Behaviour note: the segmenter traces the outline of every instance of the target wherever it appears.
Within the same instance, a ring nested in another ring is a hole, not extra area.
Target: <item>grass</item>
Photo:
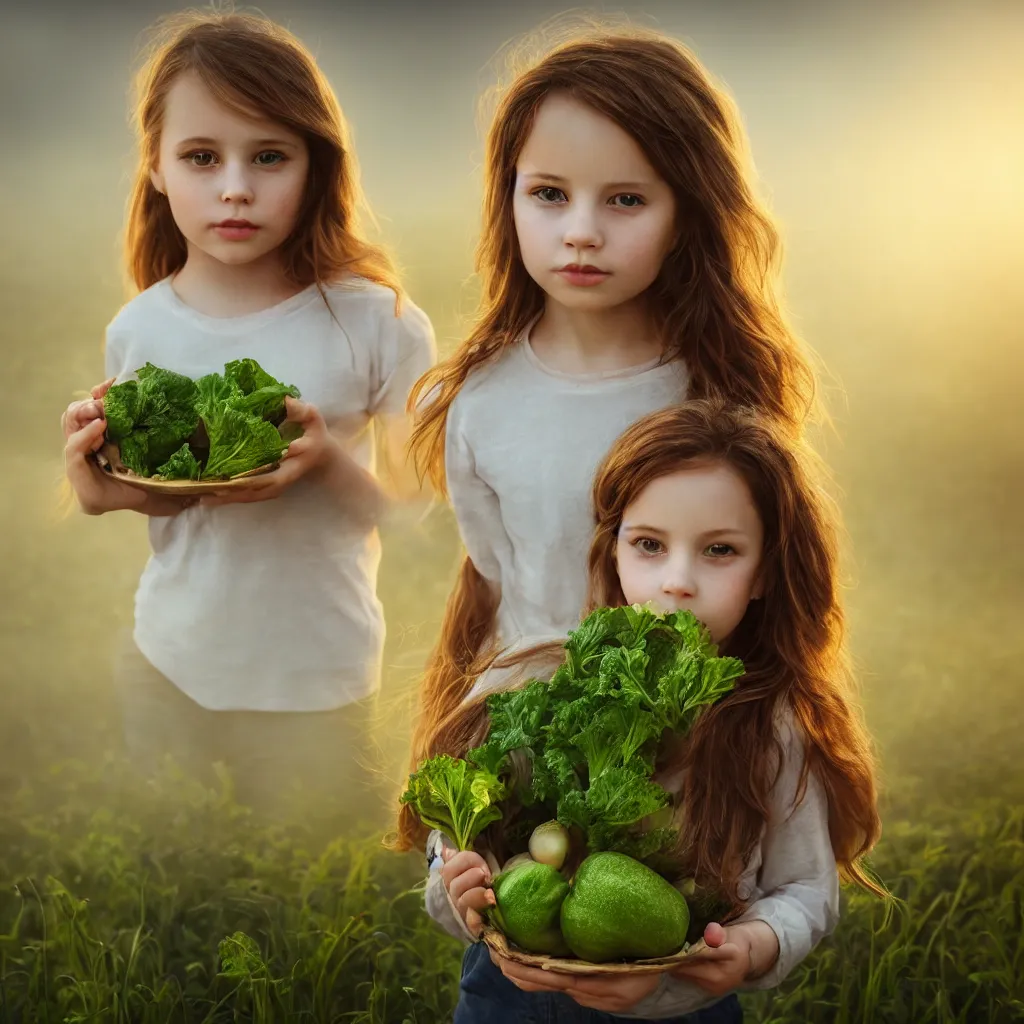
[[[437,929],[422,910],[422,860],[383,852],[372,833],[332,839],[339,822],[296,814],[303,824],[264,823],[232,801],[229,786],[207,791],[170,772],[156,783],[141,783],[113,758],[96,767],[69,762],[2,798],[0,844],[0,1022],[183,1022],[272,1021],[435,1022],[450,1018],[457,992],[460,946]],[[924,817],[893,806],[873,865],[902,901],[888,922],[884,906],[869,897],[847,892],[840,928],[777,991],[743,996],[749,1020],[772,1024],[803,1022],[1005,1022],[1024,1019],[1024,806],[995,801],[971,806],[931,806]]]
[[[315,819],[297,808],[290,822],[263,823],[233,802],[229,785],[211,793],[172,775],[144,784],[120,761],[95,754],[118,744],[116,699],[106,678],[112,635],[130,616],[131,598],[146,549],[143,523],[72,518],[44,531],[36,525],[60,466],[18,463],[14,477],[32,484],[33,502],[0,496],[5,573],[0,573],[0,595],[13,612],[0,627],[0,674],[5,698],[0,720],[0,1023],[296,1021],[439,1022],[449,1019],[457,994],[460,947],[429,921],[421,907],[422,857],[391,855],[345,820]],[[1018,576],[1009,560],[980,584],[935,586],[927,601],[915,597],[921,564],[936,546],[905,550],[889,575],[852,593],[854,635],[887,789],[883,838],[872,865],[903,903],[888,922],[880,904],[847,892],[839,928],[776,992],[743,995],[748,1021],[766,1024],[882,1022],[996,1024],[1024,1020],[1024,787],[1018,750],[1024,723],[1021,701]],[[457,536],[450,518],[438,514],[394,528],[385,539],[380,585],[389,626],[381,734],[397,766],[402,760],[410,694],[436,628],[455,564]],[[96,605],[113,610],[97,633]]]
[[[66,799],[45,815],[36,811],[38,791],[13,794],[5,807],[0,871],[5,883],[0,901],[0,1020],[21,1021],[434,1021],[444,1019],[454,999],[458,950],[454,943],[436,934],[421,910],[420,875],[412,859],[383,854],[372,838],[330,839],[325,825],[275,826],[259,822],[225,795],[205,791],[171,776],[160,790],[126,784],[112,802],[109,775],[119,767],[109,761],[101,775],[67,764],[49,778],[50,796],[61,790]]]

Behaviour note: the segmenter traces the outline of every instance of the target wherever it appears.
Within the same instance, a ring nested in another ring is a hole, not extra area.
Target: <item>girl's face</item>
[[[676,202],[670,187],[656,172],[635,140],[610,119],[565,94],[555,93],[543,101],[517,163],[513,213],[522,258],[528,273],[550,298],[572,309],[596,311],[615,307],[638,297],[653,283],[675,239]]]
[[[245,265],[272,257],[293,230],[303,197],[309,162],[308,148],[304,139],[279,124],[256,117],[246,117],[219,102],[196,75],[187,72],[178,77],[169,90],[165,104],[157,165],[150,174],[155,188],[167,196],[175,222],[188,242],[189,258],[201,253],[224,264]]]
[[[760,596],[759,570],[762,562],[763,527],[745,481],[729,464],[717,462],[685,468],[652,481],[625,511],[616,544],[615,555],[621,588],[628,604],[652,602],[666,611],[689,610],[707,626],[715,643],[723,643],[741,621],[751,600]]]

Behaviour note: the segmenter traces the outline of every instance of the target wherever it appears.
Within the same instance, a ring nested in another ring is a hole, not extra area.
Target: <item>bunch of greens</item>
[[[422,764],[417,772],[410,775],[407,792],[402,797],[403,802],[413,802],[422,822],[445,833],[455,842],[459,849],[469,849],[477,835],[489,824],[502,816],[497,804],[506,794],[505,786],[492,773],[447,755],[439,755]]]
[[[278,461],[289,440],[279,428],[286,416],[285,397],[300,397],[298,388],[283,384],[264,371],[253,358],[227,362],[223,374],[213,373],[194,381],[182,375],[149,363],[137,371],[137,378],[111,387],[104,398],[107,439],[118,446],[123,464],[137,475],[170,479],[211,479],[228,478]]]
[[[702,710],[730,691],[743,672],[742,662],[718,656],[707,630],[689,611],[660,614],[641,606],[597,609],[571,632],[565,645],[565,659],[549,682],[531,680],[523,688],[492,694],[487,701],[491,728],[483,745],[467,752],[462,787],[483,776],[494,780],[519,807],[535,807],[570,828],[579,828],[591,853],[604,850],[627,853],[642,860],[672,845],[677,833],[666,827],[639,830],[639,823],[668,804],[668,793],[653,778],[656,756],[666,734],[687,734]],[[452,773],[451,758],[426,761],[410,781],[410,789],[401,798],[411,804],[425,822],[428,810],[422,802],[421,790],[411,780],[443,771]],[[475,821],[479,826],[468,841],[500,814],[497,808]],[[505,792],[492,789],[489,801],[505,799]],[[456,786],[453,801],[467,799]]]
[[[104,411],[107,423],[106,438],[118,445],[123,463],[138,475],[149,476],[178,452],[197,427],[199,416],[196,406],[198,394],[195,382],[187,377],[148,363],[137,371],[138,380],[129,380],[110,388],[104,399]]]

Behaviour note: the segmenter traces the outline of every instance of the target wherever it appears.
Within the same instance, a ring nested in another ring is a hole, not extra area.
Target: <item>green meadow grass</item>
[[[422,910],[422,857],[385,852],[373,832],[337,840],[338,823],[306,816],[303,824],[266,824],[233,802],[227,781],[220,792],[204,790],[170,772],[156,783],[141,783],[112,757],[100,766],[66,763],[27,787],[0,797],[0,1020],[7,1022],[172,1022],[281,1021],[436,1022],[449,1019],[457,996],[460,945],[437,929]],[[805,1022],[1000,1022],[1024,1019],[1024,805],[1000,802],[921,807],[890,808],[886,832],[872,865],[901,902],[894,914],[874,898],[847,891],[840,928],[776,992],[745,995],[748,1020],[774,1024]]]

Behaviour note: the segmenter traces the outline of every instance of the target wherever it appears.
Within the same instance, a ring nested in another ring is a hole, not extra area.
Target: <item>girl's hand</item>
[[[314,405],[297,400],[289,396],[286,400],[287,422],[298,423],[303,429],[303,435],[290,443],[277,469],[251,478],[245,486],[222,492],[215,491],[201,500],[203,506],[264,501],[278,497],[296,481],[312,471],[325,467],[332,461],[346,456],[339,443],[329,431],[321,413]]]
[[[691,964],[684,963],[670,971],[673,976],[693,983],[713,995],[723,995],[739,987],[744,981],[764,973],[774,964],[779,952],[777,935],[770,926],[759,920],[726,927],[714,922],[707,925],[704,932],[704,940],[709,949]]]
[[[494,893],[490,887],[492,880],[490,869],[483,857],[473,851],[458,851],[446,846],[442,852],[444,864],[440,870],[442,880],[449,894],[452,905],[460,916],[471,934],[479,937],[484,924],[481,914],[487,907],[495,905]]]
[[[115,378],[112,377],[100,384],[95,386],[90,390],[91,398],[70,403],[61,418],[61,426],[66,441],[74,434],[90,423],[98,419],[104,419],[103,397],[113,384]]]
[[[582,1006],[612,1014],[627,1012],[657,988],[662,974],[591,976],[566,975],[514,963],[490,951],[492,960],[505,976],[523,991],[531,992],[548,991],[565,993]]]
[[[92,420],[68,437],[65,449],[65,470],[67,478],[75,492],[79,504],[85,514],[96,515],[115,510],[132,510],[152,516],[168,516],[177,514],[196,501],[193,497],[178,498],[148,493],[124,483],[100,469],[90,455],[102,446],[106,424],[103,418]]]

